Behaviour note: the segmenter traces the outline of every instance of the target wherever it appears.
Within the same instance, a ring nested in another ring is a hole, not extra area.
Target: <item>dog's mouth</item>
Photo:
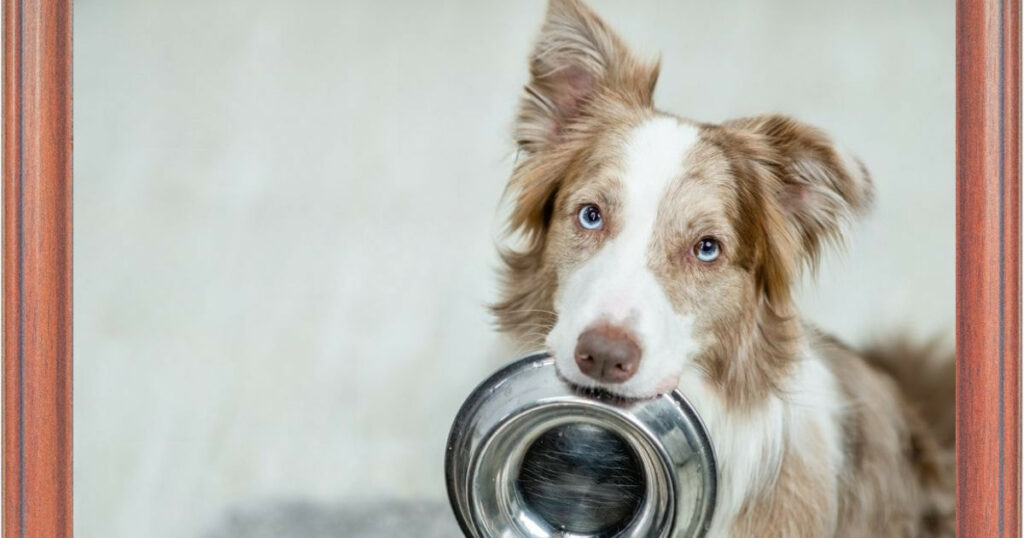
[[[556,360],[555,376],[560,380],[570,385],[580,394],[595,399],[605,401],[635,401],[652,399],[669,393],[678,388],[679,375],[668,375],[650,390],[630,390],[624,391],[612,384],[602,383],[596,380],[591,380],[579,372],[578,376],[584,378],[582,381],[573,378],[577,376],[567,376],[557,364]]]

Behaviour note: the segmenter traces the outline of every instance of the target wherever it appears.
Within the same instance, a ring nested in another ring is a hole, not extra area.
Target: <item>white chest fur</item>
[[[700,415],[709,433],[715,450],[719,471],[718,494],[715,511],[708,538],[728,537],[735,520],[749,500],[759,495],[769,494],[778,476],[785,456],[796,458],[812,458],[829,470],[828,475],[821,478],[832,483],[828,490],[835,491],[835,479],[843,462],[841,429],[842,395],[832,371],[814,354],[805,352],[779,395],[775,394],[751,409],[729,410],[720,394],[711,388],[696,367],[684,373],[678,386]]]

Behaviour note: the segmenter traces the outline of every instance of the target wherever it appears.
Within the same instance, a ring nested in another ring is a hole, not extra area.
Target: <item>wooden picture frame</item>
[[[3,536],[8,537],[65,537],[73,534],[72,513],[72,110],[72,5],[70,0],[4,0],[3,73],[3,197],[4,209],[3,232],[3,390]]]
[[[1020,15],[1019,1],[957,1],[957,212],[956,297],[957,319],[957,415],[956,420],[958,536],[999,537],[1020,536],[1020,358]]]
[[[3,270],[3,480],[4,538],[72,536],[72,0],[4,0],[3,73]],[[1020,537],[1020,29],[1021,14],[1019,0],[957,0],[957,7],[957,386],[957,525],[959,537]]]

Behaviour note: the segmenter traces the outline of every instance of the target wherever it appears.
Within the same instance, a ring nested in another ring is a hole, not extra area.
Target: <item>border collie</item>
[[[815,267],[826,245],[842,242],[845,226],[871,205],[873,188],[864,165],[840,152],[823,131],[780,115],[751,117],[715,124],[692,121],[658,110],[651,101],[660,66],[635,56],[612,30],[579,0],[552,0],[530,60],[530,78],[520,105],[515,133],[520,155],[507,191],[513,202],[509,227],[523,242],[504,253],[503,295],[493,307],[501,329],[525,345],[543,346],[554,356],[559,374],[571,383],[633,398],[649,397],[679,388],[694,405],[708,428],[720,466],[718,503],[708,536],[909,537],[954,535],[952,355],[908,346],[856,352],[800,320],[792,294],[801,271]]]

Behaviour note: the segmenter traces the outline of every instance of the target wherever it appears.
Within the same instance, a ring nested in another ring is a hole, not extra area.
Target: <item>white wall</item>
[[[543,12],[543,1],[361,1],[339,2],[81,0],[75,7],[75,512],[78,537],[198,536],[229,505],[283,497],[344,502],[443,497],[441,458],[449,421],[470,388],[492,368],[495,342],[483,305],[494,296],[499,198],[512,163],[511,118],[526,71],[525,57]],[[825,128],[869,165],[879,188],[877,210],[856,232],[847,255],[833,257],[801,299],[808,316],[853,341],[896,325],[923,334],[952,331],[954,266],[954,16],[952,4],[920,0],[894,2],[591,0],[640,50],[663,55],[663,74],[657,95],[661,108],[710,122],[760,112],[787,112]]]

